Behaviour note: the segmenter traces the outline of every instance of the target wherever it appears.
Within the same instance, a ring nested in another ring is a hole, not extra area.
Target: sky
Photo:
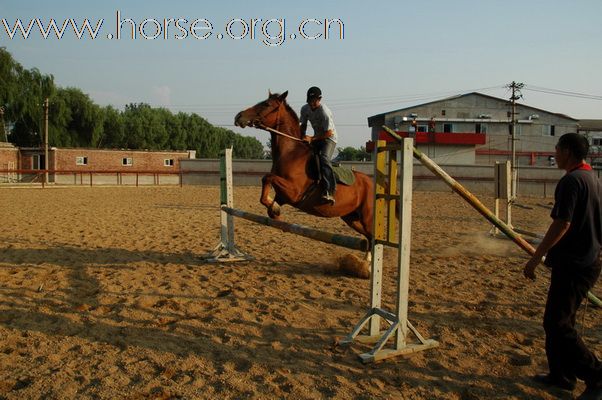
[[[513,81],[525,83],[522,103],[577,118],[602,119],[602,54],[600,47],[602,36],[602,0],[507,0],[337,1],[333,0],[277,1],[160,1],[152,0],[54,1],[2,0],[0,7],[0,47],[5,47],[22,66],[53,75],[58,86],[78,87],[97,103],[122,109],[126,104],[143,102],[175,112],[195,112],[212,123],[268,142],[268,133],[251,128],[241,129],[232,125],[236,113],[266,98],[269,90],[280,93],[289,90],[288,101],[299,112],[309,86],[320,86],[324,102],[333,112],[341,147],[361,147],[369,140],[368,116],[474,91],[502,98],[511,96],[506,86]],[[87,33],[79,40],[69,24],[60,39],[53,33],[44,40],[35,18],[46,29],[52,17],[59,27],[71,18],[80,29],[86,17],[94,30],[103,21],[94,40]],[[27,39],[19,33],[9,37],[19,19],[25,28],[34,21]],[[593,96],[560,95],[541,92],[541,88]],[[331,20],[329,36],[325,37],[325,20]],[[117,40],[117,19],[123,23]],[[136,25],[136,39],[131,36],[132,23]]]

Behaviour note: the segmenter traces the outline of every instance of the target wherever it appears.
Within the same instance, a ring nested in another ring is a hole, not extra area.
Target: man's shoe
[[[568,391],[573,391],[576,385],[576,381],[572,381],[565,378],[558,378],[549,374],[540,374],[533,376],[533,380],[538,383]]]
[[[577,400],[602,400],[602,387],[587,387],[583,393],[577,397]]]

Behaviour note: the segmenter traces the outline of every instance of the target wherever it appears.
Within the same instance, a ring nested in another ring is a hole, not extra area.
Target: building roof
[[[602,131],[602,120],[600,119],[583,119],[578,121],[579,127],[580,130],[591,131]]]
[[[93,151],[98,152],[102,151],[107,152],[116,152],[123,153],[128,152],[157,153],[155,154],[163,153],[167,153],[171,154],[176,153],[187,153],[195,150],[160,150],[138,149],[114,148],[101,148],[79,147],[60,147],[50,146],[49,151],[63,150],[76,151]],[[42,146],[38,147],[19,147],[20,150],[25,151],[43,151],[45,147]]]
[[[424,106],[434,104],[440,102],[448,101],[474,95],[498,101],[503,102],[509,105],[509,100],[476,92],[467,93],[453,96],[433,101],[399,109],[386,112],[368,117],[368,123],[369,127],[372,127],[373,123],[389,114]],[[561,113],[556,113],[545,110],[535,107],[520,103],[516,103],[516,104],[524,107],[528,107],[532,109],[575,121],[579,121],[576,119]]]

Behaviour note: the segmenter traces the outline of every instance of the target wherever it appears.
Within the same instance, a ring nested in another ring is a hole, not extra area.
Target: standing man
[[[555,203],[551,213],[552,222],[545,236],[532,257],[524,268],[524,275],[531,280],[535,280],[535,269],[547,253],[545,264],[552,269],[551,283],[549,288],[543,323],[546,336],[545,347],[549,370],[548,374],[534,376],[535,380],[541,383],[570,391],[574,389],[577,378],[586,382],[586,389],[578,399],[602,399],[602,364],[594,354],[587,348],[575,329],[576,313],[581,303],[595,283],[600,273],[600,253],[602,238],[602,216],[601,197],[602,186],[589,165],[584,161],[589,149],[588,141],[584,136],[574,133],[568,133],[559,137],[555,157],[558,168],[563,169],[567,172],[558,182],[555,193]]]
[[[436,123],[434,117],[431,117],[428,124],[428,132],[431,133],[435,133],[436,125]]]
[[[322,93],[320,89],[314,86],[309,89],[307,93],[307,103],[301,108],[300,115],[300,121],[301,137],[313,146],[314,152],[318,155],[320,167],[320,174],[324,183],[324,191],[322,197],[324,200],[332,205],[336,202],[334,197],[336,188],[336,183],[331,163],[331,159],[337,143],[337,134],[332,113],[326,105],[321,103]],[[308,120],[310,122],[314,133],[314,137],[306,136],[307,124]]]
[[[411,122],[410,131],[410,136],[415,138],[418,131],[417,125],[418,126],[417,122],[416,117],[414,117]]]

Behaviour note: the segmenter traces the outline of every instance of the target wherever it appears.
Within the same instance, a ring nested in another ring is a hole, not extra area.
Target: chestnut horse
[[[289,204],[306,213],[321,217],[341,217],[346,224],[359,233],[363,235],[371,242],[372,236],[373,208],[373,181],[365,174],[354,171],[355,181],[352,185],[337,184],[334,206],[321,200],[321,191],[315,179],[309,175],[314,159],[314,154],[309,143],[302,141],[299,118],[296,113],[286,102],[288,91],[282,94],[270,94],[267,99],[237,114],[235,118],[235,125],[242,127],[251,126],[261,129],[270,128],[290,136],[288,137],[271,132],[272,167],[271,172],[263,176],[260,201],[267,209],[270,218],[280,219],[280,205]],[[270,188],[274,188],[275,198],[270,197]]]

